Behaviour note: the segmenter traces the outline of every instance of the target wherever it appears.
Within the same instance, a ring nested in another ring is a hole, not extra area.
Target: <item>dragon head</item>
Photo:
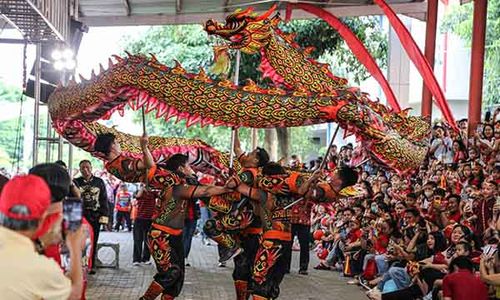
[[[244,10],[238,10],[232,14],[226,17],[225,24],[220,24],[216,21],[211,19],[206,22],[204,28],[207,33],[213,35],[217,35],[229,41],[230,41],[230,47],[234,49],[238,49],[245,53],[250,54],[258,53],[261,48],[267,44],[272,36],[272,21],[268,18],[276,9],[276,5],[274,5],[266,12],[260,16],[254,13],[252,6]]]

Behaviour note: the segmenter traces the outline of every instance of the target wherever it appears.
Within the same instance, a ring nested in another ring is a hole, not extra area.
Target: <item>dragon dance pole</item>
[[[236,135],[236,129],[234,126],[231,131],[231,142],[229,168],[232,169],[234,164],[233,159],[234,161],[234,150]],[[234,84],[238,86],[239,80],[239,74],[240,62],[241,54],[239,50],[237,50],[236,55],[235,67],[234,74]]]
[[[326,161],[328,157],[330,151],[340,127],[340,126],[338,123],[337,126],[333,136],[332,137],[329,145],[327,149],[325,157],[322,161],[321,166],[320,164],[319,170],[323,170],[324,166],[326,165]],[[283,208],[285,209],[289,209],[303,200],[304,200],[304,197],[301,197],[299,198],[288,205]]]
[[[338,123],[334,133],[332,137],[329,145],[327,149],[326,154],[324,158],[321,163],[319,170],[323,170],[326,164],[327,159],[331,149],[334,143],[334,141],[339,130],[340,126]]]

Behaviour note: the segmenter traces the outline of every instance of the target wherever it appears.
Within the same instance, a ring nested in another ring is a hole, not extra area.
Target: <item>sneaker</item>
[[[231,249],[223,248],[221,252],[223,252],[222,253],[219,259],[219,262],[225,262],[240,254],[243,250],[243,249],[239,247],[235,247]]]
[[[218,267],[224,268],[225,266],[226,268],[226,263],[224,262],[219,262]]]
[[[308,271],[306,270],[299,270],[298,274],[303,275],[308,275]]]
[[[140,262],[133,262],[133,264],[132,265],[137,267],[138,266],[142,265],[141,264]]]
[[[144,265],[151,265],[152,264],[151,260],[146,261],[142,262]]]
[[[382,298],[381,295],[381,291],[376,287],[366,292],[366,294],[369,299],[378,300]]]
[[[186,267],[190,267],[192,265],[188,262],[186,262],[185,265]]]

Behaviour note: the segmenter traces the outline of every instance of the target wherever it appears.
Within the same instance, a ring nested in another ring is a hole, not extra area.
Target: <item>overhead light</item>
[[[69,59],[73,58],[73,52],[70,48],[66,48],[63,52],[62,55],[65,59]]]
[[[58,70],[60,71],[61,69],[62,71],[65,66],[64,62],[62,60],[58,60],[54,62],[54,69]]]
[[[56,49],[57,50],[54,50],[51,54],[52,59],[56,61],[61,59],[62,58],[62,54],[60,50]]]

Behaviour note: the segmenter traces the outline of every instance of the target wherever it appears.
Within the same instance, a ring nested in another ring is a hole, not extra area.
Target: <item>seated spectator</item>
[[[488,290],[486,286],[478,277],[473,274],[473,263],[467,256],[458,256],[450,262],[449,270],[450,274],[446,275],[443,280],[443,300],[484,300],[488,299]]]

